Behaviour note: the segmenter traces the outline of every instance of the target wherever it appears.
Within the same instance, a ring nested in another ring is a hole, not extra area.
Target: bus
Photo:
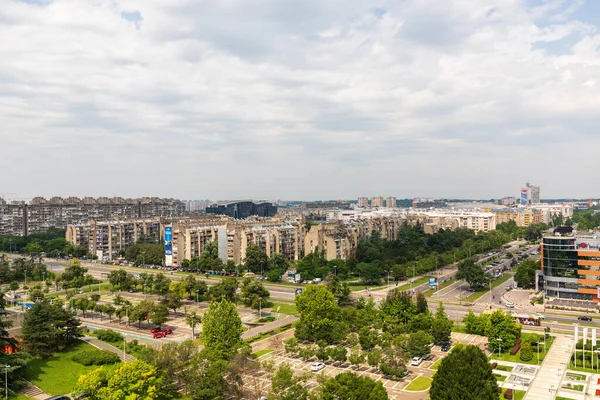
[[[525,326],[525,325],[530,326],[541,326],[541,319],[540,317],[535,315],[519,314],[515,314],[511,316],[513,316],[513,320]]]

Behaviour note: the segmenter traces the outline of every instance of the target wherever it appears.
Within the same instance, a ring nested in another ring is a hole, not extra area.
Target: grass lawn
[[[515,390],[513,399],[516,400],[522,400],[524,397],[527,391]],[[507,388],[502,388],[502,393],[500,397],[502,399],[504,399],[504,393],[506,392]],[[557,400],[559,399],[557,398],[556,398]]]
[[[19,393],[16,394],[12,395],[9,396],[9,399],[14,400],[36,400],[32,398]]]
[[[502,353],[502,358],[498,357],[498,353],[496,352],[491,355],[491,358],[495,360],[500,360],[518,363],[525,364],[538,365],[538,359],[536,351],[537,346],[533,346],[534,350],[534,356],[532,360],[528,361],[522,361],[520,358],[520,350],[514,356],[510,355],[510,349]],[[545,352],[541,343],[540,348],[539,358],[540,364],[542,363],[553,342],[554,338],[550,336],[546,343],[546,350]]]
[[[494,374],[495,377],[498,382],[502,382],[506,380],[507,376],[499,374]]]
[[[563,384],[562,388],[565,389],[573,390],[582,392],[584,388],[584,385],[580,384],[574,384],[568,383],[564,385]]]
[[[66,394],[71,393],[79,377],[98,367],[99,366],[84,366],[71,360],[72,356],[85,350],[96,349],[92,346],[81,341],[62,352],[56,354],[48,359],[34,359],[29,362],[25,371],[25,378],[46,392],[52,395]]]
[[[427,282],[429,282],[430,277],[429,276],[425,276],[417,279],[412,283],[408,283],[401,286],[397,287],[398,290],[407,290],[413,287],[419,286]]]
[[[274,312],[278,312],[284,314],[294,315],[298,314],[295,304],[278,303],[274,303],[272,307],[272,311]]]
[[[468,302],[473,302],[477,300],[485,294],[489,294],[490,289],[489,284],[484,287],[474,292],[465,298],[462,300]],[[512,274],[506,273],[499,278],[493,281],[491,285],[492,289],[504,283],[512,277]]]
[[[578,360],[577,366],[574,365],[573,361],[570,361],[569,365],[569,369],[572,370],[582,372],[595,373],[593,374],[597,373],[597,372],[596,368],[593,369],[588,367],[584,368],[582,366],[581,360]],[[586,365],[590,364],[588,363],[590,362],[586,361]],[[595,364],[594,367],[596,367]]]
[[[452,332],[465,333],[467,333],[464,325],[457,325],[456,321],[452,326]]]
[[[559,396],[558,396],[554,399],[557,400],[576,400],[574,399],[565,397]]]
[[[514,369],[513,368],[512,366],[501,365],[497,365],[495,369],[498,370],[509,372],[510,372]]]
[[[272,352],[274,350],[264,349],[266,350],[261,350],[253,354],[257,357],[257,358],[261,356]]]
[[[431,385],[432,379],[424,376],[419,376],[410,383],[405,389],[405,390],[410,391],[423,391],[429,389]]]
[[[441,362],[443,358],[441,358],[435,362],[430,368],[430,369],[435,370],[436,370],[440,367],[441,363]]]

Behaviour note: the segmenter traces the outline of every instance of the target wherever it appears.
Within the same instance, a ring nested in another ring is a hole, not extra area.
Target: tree
[[[217,354],[223,359],[230,359],[241,343],[241,335],[243,331],[241,320],[237,312],[234,304],[225,299],[211,302],[208,310],[203,317],[202,332],[201,336],[204,341],[205,348]]]
[[[69,312],[65,310],[58,304],[51,304],[49,300],[45,299],[35,303],[24,316],[21,334],[23,338],[25,346],[32,356],[48,357],[57,351],[74,342],[75,339],[82,336],[82,332],[80,328],[80,321]]]
[[[226,382],[224,378],[227,372],[228,362],[224,360],[218,359],[207,358],[202,355],[198,355],[193,361],[190,368],[190,373],[188,377],[187,389],[189,394],[192,399],[201,400],[223,399],[226,388]]]
[[[402,377],[406,375],[407,371],[406,364],[405,365],[406,356],[404,350],[400,347],[396,346],[392,346],[384,350],[382,360],[379,367],[381,371],[385,375],[389,375],[397,377]]]
[[[487,319],[483,316],[479,317],[473,313],[473,312],[470,308],[467,313],[463,318],[463,322],[465,325],[465,329],[467,333],[483,336],[485,334],[485,330],[487,323]]]
[[[272,253],[268,260],[268,270],[267,274],[269,281],[274,282],[281,281],[281,276],[287,271],[289,267],[289,263],[287,259],[283,255],[279,253]]]
[[[507,350],[513,347],[516,341],[520,337],[521,329],[521,325],[513,321],[513,317],[502,310],[497,310],[487,316],[489,322],[486,323],[485,334],[488,338],[488,346],[493,351],[497,351],[499,348]]]
[[[264,307],[269,304],[268,300],[270,296],[270,292],[264,288],[262,282],[256,279],[246,278],[243,283],[241,291],[241,299],[244,304],[245,305],[254,309],[259,309],[260,307]]]
[[[397,289],[389,291],[385,299],[381,304],[380,308],[382,313],[385,316],[391,317],[406,324],[416,313],[416,308],[409,293],[405,291],[401,291]]]
[[[169,315],[169,311],[167,305],[161,303],[156,305],[155,305],[151,313],[151,317],[150,318],[153,324],[158,325],[160,329],[163,323],[164,324],[168,319]]]
[[[134,307],[129,312],[129,319],[138,322],[138,329],[140,328],[141,322],[148,319],[152,313],[154,309],[154,303],[150,300],[143,300]]]
[[[389,398],[386,390],[381,381],[375,382],[372,378],[359,376],[351,372],[343,372],[332,378],[326,380],[321,389],[321,399],[326,400],[386,400]]]
[[[450,341],[453,323],[448,317],[445,312],[445,309],[442,302],[440,302],[433,319],[431,332],[434,340],[434,343],[439,344]]]
[[[350,288],[346,282],[341,282],[338,277],[331,273],[329,273],[325,279],[325,283],[328,289],[334,296],[339,305],[343,306],[351,304],[352,300],[350,294]]]
[[[523,361],[529,361],[533,359],[533,351],[531,343],[527,341],[523,341],[521,345],[520,352],[520,360]]]
[[[482,268],[476,264],[474,258],[470,258],[465,260],[458,265],[458,270],[456,276],[457,279],[463,279],[467,281],[471,287],[475,287],[476,288],[485,285],[486,281],[486,276]]]
[[[373,349],[367,353],[367,361],[370,366],[374,367],[378,367],[378,366],[381,361],[382,357],[382,353],[380,349]]]
[[[428,305],[427,301],[424,294],[420,291],[417,295],[416,306],[416,310],[418,314],[426,314],[429,312]]]
[[[515,280],[521,288],[531,288],[535,287],[535,281],[536,271],[540,269],[540,261],[529,259],[519,264],[516,269],[514,277]]]
[[[157,377],[156,369],[153,367],[139,360],[118,364],[114,369],[109,367],[102,367],[92,371],[86,375],[80,376],[75,390],[87,394],[91,400],[110,400],[137,399],[154,400],[162,397],[159,390],[161,383],[161,379]]]
[[[271,379],[271,389],[267,400],[306,400],[308,397],[308,389],[303,385],[303,381],[295,376],[292,370],[288,364],[282,363]]]
[[[109,321],[111,320],[113,315],[115,315],[116,310],[115,307],[109,304],[105,304],[104,306],[103,304],[103,311],[108,317],[109,315]]]
[[[236,297],[236,293],[238,286],[238,281],[233,278],[227,277],[220,282],[210,288],[208,292],[209,296],[212,301],[218,301],[222,299],[228,300],[230,302],[235,302]]]
[[[192,337],[195,338],[195,329],[202,321],[202,317],[195,312],[197,311],[193,311],[185,315],[187,325],[191,327],[192,329]]]
[[[335,361],[344,363],[347,359],[347,348],[342,345],[336,345],[331,351],[331,358]]]
[[[11,366],[4,369],[9,387],[9,393],[21,387],[24,382],[23,375],[24,368],[27,364],[28,354],[24,352],[20,352],[9,354],[6,350],[11,349],[18,344],[17,342],[7,330],[12,327],[12,321],[7,318],[7,313],[5,309],[6,305],[4,296],[0,294],[0,347],[5,350],[0,355],[0,365]],[[4,387],[0,387],[0,393],[5,394]]]
[[[66,287],[82,287],[84,284],[84,277],[88,270],[82,267],[80,262],[77,258],[73,258],[67,265],[63,273],[58,280],[63,283],[63,287],[66,283]]]
[[[492,370],[490,362],[482,350],[475,346],[458,344],[447,357],[443,358],[437,372],[433,377],[433,381],[429,395],[432,400],[464,399],[481,400],[498,400],[499,395],[497,383]]]
[[[365,354],[361,351],[358,349],[353,349],[348,357],[349,362],[354,366],[357,366],[365,362]]]
[[[339,306],[332,293],[328,291],[326,287],[321,285],[308,285],[300,295],[296,296],[295,301],[300,317],[296,324],[295,336],[301,340],[311,340],[316,341],[323,340],[329,343],[335,343],[340,341],[348,335],[348,326],[340,317]]]
[[[44,251],[43,247],[40,244],[31,242],[27,244],[23,250],[24,253],[28,254],[32,257],[36,257],[41,255]]]
[[[218,249],[218,245],[217,241],[211,241],[206,244],[202,252],[197,260],[192,260],[191,265],[195,267],[198,266],[199,272],[203,272],[213,270],[221,270],[223,266],[223,261],[219,258]]]
[[[170,280],[162,273],[160,273],[155,275],[154,280],[152,287],[153,292],[159,295],[165,296],[170,290]]]
[[[183,305],[181,298],[177,293],[171,292],[166,297],[163,302],[168,308],[173,310],[173,312],[176,312],[178,308],[179,308]]]
[[[378,333],[367,326],[365,326],[359,330],[358,338],[361,348],[366,351],[370,351],[377,345],[378,341]]]
[[[298,345],[298,340],[294,337],[291,338],[286,340],[285,339],[284,346],[285,352],[289,354],[294,354],[298,351],[299,343]]]
[[[268,258],[264,251],[256,245],[252,244],[247,247],[246,252],[246,256],[244,260],[245,267],[250,271],[256,274],[262,274],[268,270],[269,266],[268,262]]]
[[[407,351],[414,357],[423,357],[430,354],[431,349],[430,344],[433,344],[434,338],[430,334],[424,331],[419,331],[410,334],[408,344]]]
[[[164,344],[157,350],[149,354],[149,360],[144,360],[155,368],[161,381],[161,393],[167,393],[172,396],[176,396],[179,388],[184,387],[188,380],[188,370],[194,358],[198,353],[198,348],[191,340],[187,340],[180,343],[170,343]]]

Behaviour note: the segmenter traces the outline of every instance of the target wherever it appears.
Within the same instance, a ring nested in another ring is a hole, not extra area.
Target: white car
[[[311,366],[311,371],[316,372],[317,372],[325,368],[325,364],[321,362],[314,362]]]
[[[419,366],[422,362],[423,361],[422,358],[418,357],[413,357],[411,361],[411,366]]]

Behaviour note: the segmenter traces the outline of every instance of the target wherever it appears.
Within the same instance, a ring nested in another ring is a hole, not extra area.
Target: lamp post
[[[262,318],[262,312],[261,314],[262,306],[262,297],[259,297],[259,319]]]
[[[191,315],[192,323],[192,340],[194,340],[195,336],[194,328],[195,322],[195,314],[193,314]]]
[[[389,270],[384,272],[387,272],[387,282],[388,290],[389,292],[390,286],[390,271]]]
[[[126,338],[127,334],[124,334],[123,343],[123,361],[126,361]]]
[[[5,370],[5,399],[8,399],[8,391],[7,378],[8,368],[10,368],[10,365],[6,365],[4,366]]]
[[[199,290],[194,291],[196,292],[196,303],[200,302],[199,301]]]
[[[497,338],[497,342],[499,343],[499,359],[501,359],[501,350],[502,338]]]

